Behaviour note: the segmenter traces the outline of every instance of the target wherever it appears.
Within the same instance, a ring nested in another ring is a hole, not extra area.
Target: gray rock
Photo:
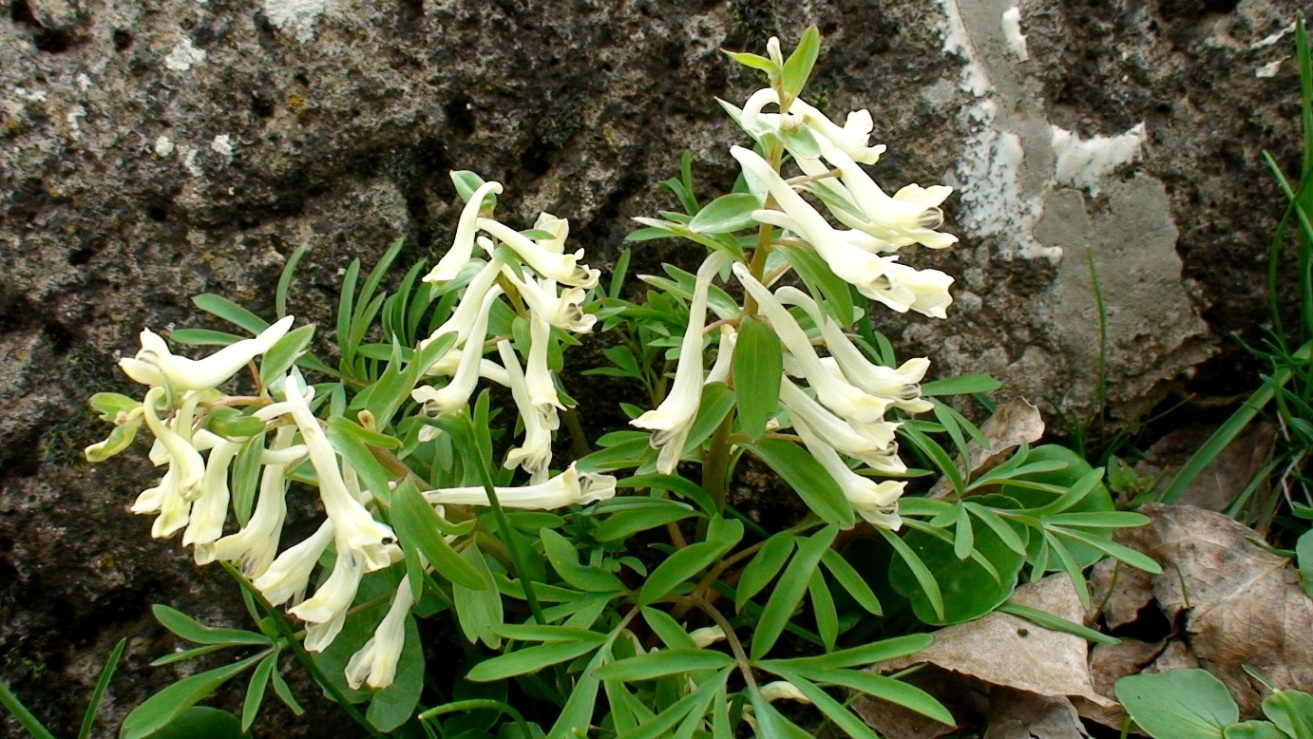
[[[356,256],[368,264],[395,238],[406,237],[405,260],[442,252],[459,205],[447,170],[472,169],[506,184],[503,213],[528,226],[539,209],[572,219],[574,239],[598,266],[612,265],[632,218],[670,205],[657,187],[689,148],[709,194],[728,189],[735,175],[726,148],[740,139],[711,98],[742,100],[757,80],[727,63],[717,48],[757,48],[774,32],[790,42],[814,22],[826,38],[813,96],[834,113],[869,106],[889,152],[873,171],[888,186],[949,181],[963,189],[946,208],[963,244],[952,253],[909,256],[959,276],[950,322],[877,316],[883,330],[936,360],[939,374],[988,371],[1049,410],[1088,413],[1097,397],[1098,332],[1084,252],[1093,252],[1109,315],[1108,397],[1127,416],[1152,406],[1203,367],[1196,389],[1221,392],[1204,357],[1227,349],[1224,332],[1252,329],[1265,315],[1263,258],[1281,203],[1259,156],[1266,149],[1291,173],[1297,164],[1297,73],[1291,61],[1293,1],[1021,0],[1018,21],[1029,59],[1023,62],[1001,23],[1010,1],[655,2],[410,0],[384,4],[358,0],[135,3],[118,0],[0,0],[0,409],[0,673],[59,734],[73,733],[103,655],[123,635],[135,638],[100,725],[108,736],[135,703],[182,673],[146,664],[177,645],[149,619],[149,603],[168,602],[217,621],[241,622],[229,586],[214,570],[198,570],[174,543],[150,541],[147,522],[126,511],[152,472],[138,455],[88,469],[79,451],[105,432],[83,407],[90,391],[129,388],[113,367],[144,326],[214,325],[188,303],[197,292],[218,292],[269,315],[278,271],[296,245],[310,244],[292,311],[325,326],[341,270]],[[690,263],[696,248],[657,244],[638,252],[638,266],[651,271],[662,257]],[[320,718],[333,715],[303,683],[298,691]],[[305,735],[307,723],[278,716],[288,735]],[[1213,367],[1235,366],[1230,350]]]

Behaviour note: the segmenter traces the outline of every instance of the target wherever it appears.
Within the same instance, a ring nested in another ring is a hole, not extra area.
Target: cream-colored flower
[[[555,280],[560,283],[586,289],[597,286],[601,271],[578,264],[585,251],[581,249],[572,254],[558,253],[545,249],[536,242],[500,222],[482,217],[478,222],[480,228],[511,249],[532,269],[540,276]]]
[[[896,474],[907,470],[897,456],[896,431],[898,424],[886,422],[862,423],[843,419],[831,412],[809,396],[785,376],[782,380],[780,398],[791,420],[801,420],[825,443],[845,455],[861,461],[876,470]]]
[[[791,700],[805,704],[812,704],[811,700],[804,695],[793,683],[786,681],[775,681],[761,686],[761,695],[769,702],[784,699]]]
[[[287,465],[266,463],[262,472],[258,499],[253,513],[245,526],[238,532],[221,538],[212,544],[197,544],[195,548],[196,562],[204,564],[215,560],[240,561],[243,572],[248,578],[257,578],[267,570],[275,557],[287,511],[285,497],[287,486],[285,475]],[[290,445],[296,430],[290,426],[277,429],[270,447],[275,450],[286,449]]]
[[[717,273],[731,259],[725,252],[715,252],[708,257],[697,273],[692,301],[689,310],[689,322],[682,341],[674,381],[667,396],[657,409],[648,411],[630,422],[634,426],[655,431],[651,438],[651,445],[660,450],[656,469],[665,474],[672,474],[683,454],[688,435],[699,408],[704,381],[703,368],[703,337],[710,283]]]
[[[280,605],[289,601],[299,603],[303,598],[310,576],[320,557],[334,538],[334,528],[332,519],[326,519],[314,534],[279,554],[268,569],[252,582],[272,605]]]
[[[726,639],[726,635],[722,627],[718,625],[703,627],[689,632],[690,637],[698,647],[704,649],[722,640]]]
[[[451,248],[422,280],[428,283],[441,283],[454,279],[471,259],[475,245],[475,239],[478,229],[479,215],[484,198],[489,194],[500,194],[504,190],[498,182],[486,182],[476,190],[462,210],[457,229]]]
[[[420,342],[419,349],[423,349],[443,335],[449,333],[456,333],[456,338],[453,348],[464,345],[483,305],[485,295],[494,285],[503,265],[494,255],[468,282],[456,307],[446,321],[433,331],[431,335]],[[444,360],[440,357],[438,363]],[[429,373],[434,373],[430,368]]]
[[[557,254],[563,254],[566,240],[569,234],[569,223],[567,219],[560,218],[542,211],[534,224],[534,229],[553,234],[551,239],[535,239],[539,247],[546,251]]]
[[[565,409],[565,405],[561,402],[548,363],[548,351],[551,338],[551,326],[542,316],[530,315],[530,346],[525,369],[525,382],[530,403],[535,407],[545,420],[556,419],[556,409]],[[548,428],[556,428],[552,424]]]
[[[736,263],[733,268],[735,276],[757,303],[760,311],[767,319],[805,378],[816,391],[821,403],[835,413],[862,423],[873,423],[882,419],[889,402],[882,398],[870,394],[841,377],[836,377],[825,370],[807,334],[772,292],[754,278],[743,264]]]
[[[210,448],[202,481],[200,494],[193,503],[189,522],[182,539],[182,545],[208,544],[221,538],[230,499],[230,493],[228,481],[231,465],[243,446],[243,442],[229,440],[201,430],[197,435],[198,442],[204,434]]]
[[[902,481],[883,481],[878,483],[867,477],[858,474],[845,464],[835,449],[818,436],[799,417],[793,417],[792,421],[795,429],[812,455],[839,485],[848,501],[862,518],[873,524],[894,530],[901,526],[901,520],[897,512],[897,501],[902,494],[906,484]]]
[[[549,510],[575,505],[583,505],[613,497],[615,493],[616,477],[609,475],[579,472],[572,463],[565,471],[542,483],[518,487],[495,487],[494,491],[501,506],[507,508]],[[481,485],[440,489],[423,492],[425,499],[434,505],[490,505],[486,490]]]
[[[810,295],[794,287],[782,287],[775,294],[781,303],[795,305],[803,308],[819,328],[831,357],[820,360],[828,369],[832,363],[841,376],[872,395],[889,399],[893,406],[910,413],[919,413],[932,410],[933,404],[920,398],[920,383],[931,364],[924,358],[910,359],[897,369],[874,364],[854,345],[836,321],[824,313]]]
[[[290,315],[267,327],[255,338],[238,341],[219,350],[205,359],[195,360],[173,354],[161,337],[147,329],[140,334],[142,349],[132,358],[121,358],[119,367],[134,381],[151,386],[163,386],[166,379],[177,392],[213,389],[227,381],[256,357],[266,352],[288,332],[294,320]]]
[[[875,164],[887,148],[883,145],[869,145],[869,139],[873,126],[873,120],[869,111],[864,109],[850,112],[841,128],[817,109],[800,99],[794,99],[785,115],[761,113],[766,105],[779,105],[778,95],[773,89],[767,88],[755,92],[745,103],[742,115],[743,127],[752,133],[759,125],[775,130],[795,128],[804,124],[831,145],[845,153],[853,159],[866,164]]]
[[[721,324],[719,332],[720,334],[716,357],[712,367],[703,385],[715,382],[727,382],[732,370],[732,360],[734,349],[737,343],[737,332],[731,324]]]
[[[416,387],[411,394],[413,399],[424,404],[426,413],[432,416],[448,415],[465,406],[476,387],[480,372],[483,344],[486,337],[492,304],[502,293],[501,286],[493,286],[483,296],[481,307],[468,331],[462,351],[460,363],[455,374],[445,387],[438,389],[428,386]]]
[[[584,313],[582,309],[582,304],[586,297],[586,290],[576,287],[570,287],[560,291],[559,296],[556,281],[551,279],[536,280],[532,275],[526,274],[523,281],[518,278],[512,269],[505,267],[502,272],[503,277],[515,286],[531,312],[539,316],[555,327],[578,333],[589,333],[596,322],[596,316]]]
[[[442,358],[428,368],[426,374],[433,376],[443,376],[450,377],[455,376],[461,366],[465,351],[464,349],[454,348],[444,353]],[[486,358],[480,358],[477,373],[479,377],[504,386],[510,386],[510,379],[504,367]],[[482,351],[482,345],[478,349]]]
[[[319,419],[314,416],[303,393],[313,394],[313,388],[306,388],[298,373],[294,371],[287,378],[284,385],[287,401],[291,406],[291,415],[300,433],[311,463],[315,470],[321,501],[328,516],[334,523],[340,556],[344,555],[344,550],[355,550],[370,558],[365,564],[366,571],[373,571],[391,565],[390,557],[377,559],[371,556],[379,546],[396,538],[390,527],[374,519],[367,509],[351,495],[344,483],[337,455],[320,424]]]
[[[504,340],[498,343],[498,349],[510,381],[512,396],[524,426],[524,441],[522,445],[507,451],[504,467],[510,469],[518,466],[535,476],[545,473],[552,458],[551,432],[540,410],[533,405],[520,363],[509,341]],[[556,408],[550,407],[554,422]]]
[[[338,536],[337,540],[337,558],[330,576],[316,590],[312,597],[289,609],[289,613],[307,622],[307,634],[304,645],[308,651],[319,652],[330,646],[344,624],[347,612],[354,599],[365,570],[364,558]]]
[[[345,669],[346,680],[352,689],[359,689],[362,683],[366,683],[375,690],[385,688],[393,682],[404,643],[406,618],[414,602],[408,576],[403,576],[387,613],[372,636],[361,649],[352,655]]]

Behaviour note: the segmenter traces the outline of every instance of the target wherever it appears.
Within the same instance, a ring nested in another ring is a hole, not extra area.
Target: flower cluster
[[[944,218],[939,206],[951,192],[949,187],[908,185],[889,197],[860,165],[875,163],[886,147],[868,143],[873,121],[868,110],[853,112],[841,127],[801,99],[788,99],[784,111],[764,112],[767,106],[781,107],[781,94],[769,87],[752,94],[742,110],[725,105],[744,128],[776,163],[748,148],[735,146],[730,150],[759,206],[750,215],[757,226],[779,230],[770,243],[799,245],[816,253],[833,274],[867,297],[898,311],[945,318],[952,277],[932,269],[919,270],[899,262],[898,249],[915,244],[938,249],[956,243],[956,237],[937,231]],[[915,414],[933,407],[920,397],[919,385],[929,366],[927,359],[913,359],[896,368],[876,365],[848,337],[845,326],[806,292],[790,286],[772,287],[791,265],[775,265],[767,277],[753,270],[766,262],[755,260],[753,266],[734,260],[730,271],[760,318],[767,320],[781,344],[785,360],[773,430],[791,427],[802,444],[839,485],[855,511],[874,525],[898,528],[897,502],[905,483],[873,480],[851,468],[850,459],[878,473],[899,475],[907,470],[897,454],[896,423],[885,419],[891,409]],[[733,260],[722,250],[707,258],[697,275],[673,385],[661,405],[631,421],[634,426],[655,431],[650,444],[660,450],[657,470],[669,474],[684,455],[704,384],[727,379],[736,337],[732,320],[722,325],[716,361],[709,374],[704,371],[703,350],[708,294],[713,279]],[[777,167],[784,150],[802,173],[787,180]],[[802,195],[808,193],[821,203],[821,210]],[[827,212],[845,228],[832,225],[822,212]]]
[[[182,543],[193,548],[195,562],[233,561],[272,605],[283,605],[306,625],[306,650],[324,651],[341,632],[365,574],[386,569],[406,558],[380,501],[316,415],[316,391],[294,367],[269,383],[255,396],[229,396],[218,388],[288,338],[293,319],[289,315],[250,339],[240,340],[199,361],[174,354],[162,338],[149,330],[141,332],[141,350],[119,364],[130,379],[150,387],[141,401],[105,393],[92,400],[117,427],[109,439],[87,449],[88,458],[96,462],[124,450],[142,424],[154,435],[150,461],[165,469],[157,485],[140,493],[131,511],[156,516],[151,535],[164,539],[185,528]],[[427,421],[416,441],[429,442],[442,432],[433,420],[464,413],[481,377],[510,388],[524,431],[523,443],[507,452],[504,467],[528,472],[530,484],[494,488],[499,504],[512,508],[551,509],[601,500],[615,495],[615,477],[579,472],[574,465],[550,477],[552,432],[558,427],[562,404],[548,357],[559,352],[557,332],[587,333],[597,319],[581,310],[587,289],[596,285],[599,272],[578,264],[583,252],[565,253],[568,222],[543,213],[528,236],[504,225],[483,211],[484,197],[502,191],[497,183],[484,183],[468,200],[452,247],[424,280],[460,295],[448,318],[416,349],[414,362],[424,355],[427,365],[414,372],[439,384],[416,387],[411,394]],[[350,686],[386,687],[393,681],[404,640],[405,623],[415,600],[408,580],[403,578],[375,634],[349,661],[345,672]],[[288,512],[287,498],[292,480],[314,484],[326,518],[312,535],[279,551]],[[447,487],[422,493],[440,517],[448,506],[489,506],[484,487]],[[489,333],[498,298],[510,298],[529,325],[524,340]],[[256,474],[254,509],[243,511],[229,491],[240,466]],[[325,553],[333,553],[331,569],[307,597],[312,576]],[[436,356],[423,350],[441,340],[448,350]],[[473,257],[477,247],[487,261]],[[485,357],[493,351],[501,363]]]

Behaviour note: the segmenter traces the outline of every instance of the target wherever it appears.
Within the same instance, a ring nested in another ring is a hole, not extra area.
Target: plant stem
[[[54,735],[38,720],[10,690],[7,683],[0,681],[0,705],[4,706],[32,736],[38,739],[55,739]]]
[[[585,432],[579,420],[577,412],[573,407],[559,411],[559,415],[563,421],[570,436],[572,450],[577,459],[582,459],[592,452]]]
[[[529,737],[533,735],[521,713],[508,703],[492,699],[469,699],[439,706],[420,713],[417,717],[420,721],[427,721],[442,715],[450,713],[488,709],[496,710],[511,716],[520,729],[522,736]]]
[[[529,570],[526,557],[518,537],[513,530],[497,497],[486,461],[481,454],[475,454],[478,459],[477,470],[498,527],[505,544],[509,547],[515,566],[516,575],[521,583],[530,609],[539,624],[547,624],[542,607],[531,582],[527,574]]]
[[[376,739],[386,739],[354,706],[333,682],[329,680],[302,645],[281,613],[273,606],[253,584],[232,565],[225,561],[219,561],[225,570],[253,597],[263,610],[270,614],[276,627],[286,641],[288,646],[314,679],[346,713],[372,736]]]
[[[728,468],[732,445],[730,440],[734,413],[729,413],[713,433],[708,453],[703,465],[702,487],[710,496],[718,514],[723,514],[728,497]],[[699,529],[699,540],[705,535],[704,524]]]

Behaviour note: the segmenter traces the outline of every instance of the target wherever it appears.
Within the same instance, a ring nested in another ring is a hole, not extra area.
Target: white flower
[[[510,469],[518,466],[534,476],[546,472],[552,458],[551,433],[542,414],[532,403],[520,363],[509,341],[504,340],[498,343],[498,349],[510,381],[513,399],[524,425],[525,433],[523,446],[508,450],[504,464],[505,468]],[[556,408],[550,408],[554,422]]]
[[[726,253],[718,251],[710,255],[698,271],[689,312],[689,322],[682,341],[674,381],[667,396],[657,409],[648,411],[630,422],[634,426],[657,431],[651,437],[651,445],[660,450],[656,468],[663,474],[672,474],[683,454],[685,443],[699,407],[704,380],[703,371],[703,332],[705,323],[709,289],[712,279],[730,258]]]
[[[166,394],[163,388],[154,386],[147,394],[143,402],[143,417],[155,438],[151,459],[156,465],[168,463],[168,468],[157,486],[143,491],[131,507],[133,513],[159,513],[152,526],[152,537],[165,539],[188,524],[192,502],[200,495],[205,472],[205,463],[200,453],[191,442],[191,425],[199,395],[192,393],[187,394],[174,418],[167,424],[159,418],[155,404]]]
[[[583,288],[591,288],[597,285],[601,270],[587,268],[577,263],[584,255],[582,248],[572,254],[558,253],[545,249],[536,242],[495,220],[480,217],[478,223],[479,227],[515,252],[526,264],[542,277],[553,279],[560,283]]]
[[[802,420],[825,444],[848,456],[859,460],[878,471],[893,473],[901,473],[907,471],[898,458],[895,433],[898,424],[886,422],[864,423],[846,421],[832,413],[805,393],[786,377],[782,379],[780,400],[784,405],[792,421]]]
[[[572,464],[564,472],[539,484],[517,487],[496,487],[494,491],[501,506],[507,508],[549,510],[576,504],[582,505],[614,497],[616,478],[609,475],[577,472],[576,465]],[[469,486],[426,491],[423,496],[432,504],[476,505],[483,506],[490,505],[485,488],[478,486]]]
[[[800,703],[809,704],[813,703],[793,683],[786,681],[774,681],[761,687],[761,695],[769,702],[784,699],[792,700]]]
[[[546,251],[563,255],[565,243],[569,233],[569,221],[544,212],[538,216],[533,228],[553,234],[552,239],[536,239],[538,246]]]
[[[406,618],[414,601],[412,597],[408,576],[403,576],[389,609],[372,636],[361,649],[352,655],[345,669],[346,680],[352,689],[358,689],[362,683],[367,683],[373,689],[383,689],[393,682],[401,652],[404,646]]]
[[[548,363],[548,351],[551,338],[551,325],[539,315],[530,315],[530,348],[526,363],[525,380],[529,401],[545,419],[556,418],[556,410],[565,408],[559,397]]]
[[[841,458],[835,449],[817,435],[798,417],[792,418],[794,427],[812,455],[839,485],[848,501],[863,518],[872,524],[895,530],[901,526],[901,520],[897,513],[897,500],[902,494],[906,483],[901,481],[885,481],[878,483],[853,471]]]
[[[833,412],[862,423],[878,422],[882,419],[889,402],[865,391],[841,377],[836,377],[825,370],[807,334],[788,311],[770,291],[753,277],[745,266],[736,262],[733,268],[735,276],[757,302],[762,315],[766,317],[804,376],[815,390],[821,402]]]
[[[290,315],[267,327],[255,338],[238,341],[221,349],[205,359],[195,360],[173,354],[162,338],[147,329],[140,334],[142,348],[134,358],[121,358],[119,367],[134,381],[153,386],[163,386],[166,378],[175,390],[181,392],[216,388],[237,373],[257,356],[266,352],[288,332],[294,320]]]
[[[836,321],[822,311],[820,307],[807,293],[792,287],[782,287],[775,294],[781,303],[801,306],[820,329],[831,357],[821,359],[822,364],[829,367],[832,362],[844,378],[872,395],[889,399],[895,407],[910,413],[920,413],[933,409],[933,404],[920,398],[920,382],[931,364],[924,358],[910,359],[897,369],[874,364],[854,345]]]
[[[428,368],[425,373],[432,376],[445,376],[450,377],[456,374],[461,365],[465,350],[454,348],[444,354],[442,358]],[[481,358],[478,367],[478,376],[503,386],[509,386],[511,381],[504,367],[486,358]]]
[[[732,368],[732,359],[737,340],[737,333],[732,325],[723,323],[720,327],[720,335],[716,358],[703,385],[715,382],[727,382]]]
[[[203,564],[216,560],[241,560],[243,573],[249,578],[256,578],[263,574],[274,560],[287,511],[285,498],[286,488],[285,474],[286,464],[266,463],[262,473],[258,500],[252,516],[240,531],[219,539],[212,544],[197,544],[195,548],[196,562]],[[295,432],[294,427],[278,428],[270,448],[277,450],[289,447]]]
[[[479,214],[484,198],[489,194],[500,194],[504,190],[498,182],[486,182],[476,190],[462,210],[457,229],[451,248],[422,280],[428,283],[440,283],[454,279],[471,259],[478,227]]]
[[[755,92],[745,103],[742,116],[744,128],[751,133],[757,126],[757,121],[773,129],[789,128],[801,124],[806,125],[828,142],[855,160],[867,164],[874,164],[887,148],[883,145],[869,145],[870,134],[873,129],[873,120],[868,110],[851,111],[846,118],[844,126],[840,127],[817,109],[800,99],[794,99],[783,119],[779,114],[762,114],[762,110],[766,105],[779,103],[778,95],[773,89],[767,88]]]
[[[722,627],[718,625],[703,627],[689,632],[689,636],[699,648],[705,648],[722,640],[726,639],[726,635]]]
[[[555,327],[578,333],[589,333],[597,320],[596,316],[584,313],[581,307],[587,293],[583,288],[573,287],[567,288],[558,295],[556,281],[551,279],[537,280],[531,275],[525,275],[525,280],[521,281],[509,267],[505,267],[502,272],[503,276],[516,287],[531,313],[538,315]]]
[[[946,308],[952,301],[948,288],[954,282],[954,278],[940,271],[931,269],[919,270],[895,262],[890,264],[884,273],[874,281],[866,295],[900,312],[909,309],[931,317],[946,318]]]
[[[492,304],[502,293],[501,286],[493,286],[483,296],[482,302],[466,337],[459,365],[455,374],[448,384],[440,390],[427,385],[414,389],[411,394],[416,401],[424,403],[426,413],[435,416],[447,415],[464,406],[476,387],[480,372],[483,345],[486,335]]]
[[[374,558],[377,548],[387,540],[395,540],[395,535],[390,527],[374,519],[367,509],[349,493],[343,480],[336,453],[316,417],[312,413],[303,394],[307,390],[296,371],[288,375],[284,385],[287,401],[291,406],[291,415],[300,433],[317,478],[320,497],[328,517],[333,521],[339,546],[339,556],[344,556],[346,550],[357,550],[368,556],[367,571],[373,571],[391,565],[390,558]]]
[[[420,342],[419,349],[423,349],[443,335],[449,333],[456,333],[455,347],[464,344],[475,321],[481,311],[485,295],[493,287],[504,263],[494,257],[472,277],[466,287],[456,308],[444,323],[434,330],[430,336]]]
[[[279,554],[268,569],[253,581],[253,585],[274,605],[280,605],[288,601],[298,602],[303,598],[311,573],[334,536],[334,527],[331,519],[326,519],[314,534]]]
[[[347,611],[354,599],[364,572],[364,562],[359,553],[352,550],[341,538],[337,537],[337,558],[330,576],[318,587],[313,596],[287,611],[307,623],[307,634],[304,645],[308,651],[319,652],[331,645],[344,624]]]
[[[229,471],[233,461],[243,446],[243,442],[236,442],[205,432],[200,432],[215,437],[209,440],[212,444],[207,460],[199,497],[193,503],[190,520],[182,539],[182,545],[206,544],[216,541],[222,536],[222,531],[226,518],[230,496],[228,481]]]

